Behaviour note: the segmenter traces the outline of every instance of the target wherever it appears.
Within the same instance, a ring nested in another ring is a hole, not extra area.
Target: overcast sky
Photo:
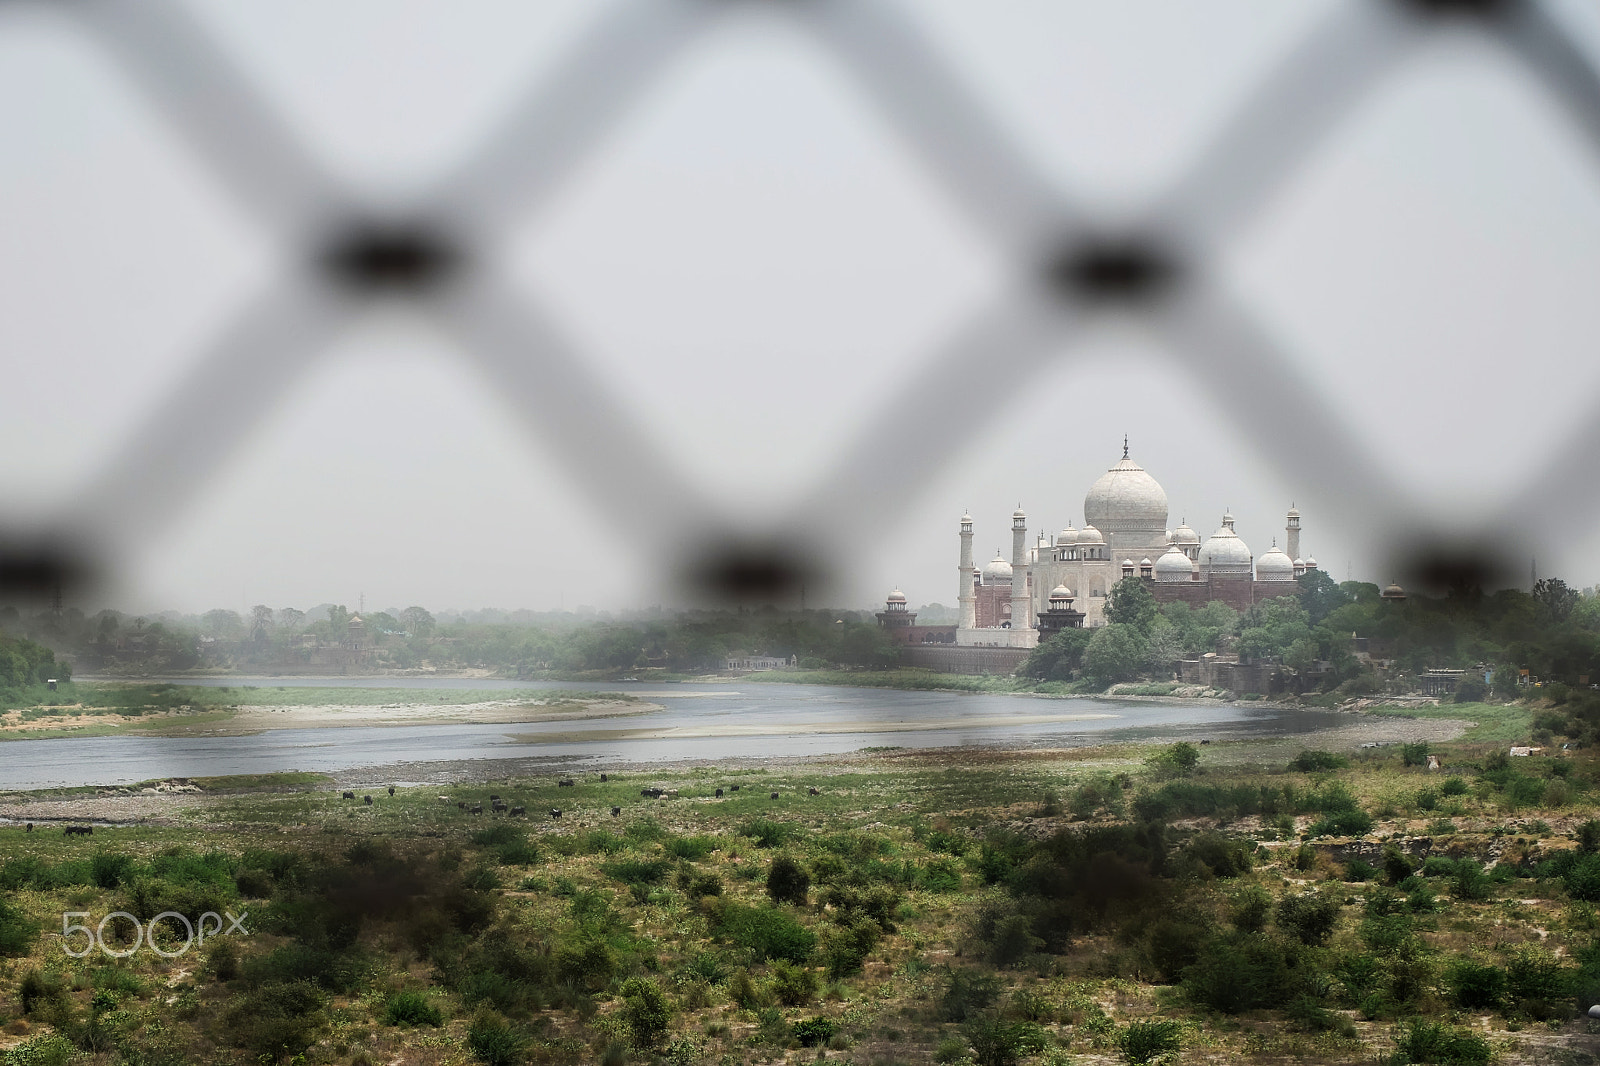
[[[784,21],[784,5],[730,6],[536,213],[505,220],[504,276],[541,302],[653,443],[649,447],[724,512],[759,525],[825,480],[863,424],[932,441],[953,430],[928,411],[887,406],[944,339],[1011,285],[1016,264],[958,207],[828,53]],[[1475,533],[1592,418],[1600,382],[1600,165],[1573,123],[1515,63],[1471,32],[1442,32],[1358,104],[1209,269],[1259,320],[1425,520],[1451,531]],[[131,550],[112,602],[135,609],[421,603],[432,608],[642,607],[662,599],[675,551],[647,515],[622,522],[572,479],[583,438],[548,449],[435,328],[402,308],[365,315],[252,427],[217,479],[195,488],[156,542]],[[232,317],[286,268],[278,236],[243,210],[88,37],[44,5],[0,10],[0,346],[4,357],[0,520],[21,528],[67,506]],[[1249,407],[1216,404],[1183,352],[1115,322],[1019,379],[972,359],[961,376],[982,429],[894,514],[838,551],[839,604],[864,607],[898,584],[913,604],[955,601],[956,519],[970,507],[981,557],[1008,545],[1009,512],[1020,500],[1036,529],[1083,523],[1083,493],[1130,437],[1133,455],[1167,488],[1172,516],[1209,535],[1227,508],[1257,555],[1278,537],[1291,500],[1304,514],[1303,545],[1334,577],[1386,581],[1382,551],[1314,477],[1300,477],[1248,430]],[[1026,156],[1087,211],[1125,218],[1176,180],[1252,88],[1335,5],[1309,2],[917,2],[916,19]],[[203,25],[318,159],[356,189],[394,203],[450,170],[570,45],[596,4],[281,0],[194,5]],[[1600,524],[1538,536],[1543,515],[1534,507],[1489,537],[1525,571],[1535,549],[1541,574],[1600,583]],[[1577,2],[1552,6],[1590,55],[1600,54],[1600,8]]]

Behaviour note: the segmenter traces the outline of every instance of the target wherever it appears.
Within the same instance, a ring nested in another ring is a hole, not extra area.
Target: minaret
[[[970,513],[964,513],[960,521],[960,553],[958,602],[960,610],[959,629],[973,629],[976,625],[976,607],[973,587],[972,520]]]
[[[1013,515],[1013,544],[1011,610],[1012,646],[1032,647],[1033,643],[1022,636],[1023,631],[1032,634],[1036,633],[1031,610],[1031,602],[1027,587],[1029,568],[1026,539],[1027,530],[1026,515],[1019,506]]]
[[[1285,551],[1292,561],[1301,559],[1300,550],[1300,536],[1301,526],[1300,515],[1292,503],[1287,515]]]

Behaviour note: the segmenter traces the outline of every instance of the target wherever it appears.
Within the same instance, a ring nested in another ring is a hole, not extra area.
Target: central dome
[[[1106,533],[1153,532],[1163,541],[1167,527],[1168,506],[1166,493],[1152,476],[1130,458],[1125,457],[1097,480],[1086,494],[1084,505],[1086,523]]]

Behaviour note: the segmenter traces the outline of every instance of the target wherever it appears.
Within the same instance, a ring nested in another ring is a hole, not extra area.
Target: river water
[[[173,679],[177,683],[222,686],[516,690],[553,689],[627,693],[660,705],[660,712],[573,722],[419,725],[268,730],[253,735],[160,737],[130,735],[0,742],[0,790],[128,783],[159,778],[255,774],[294,770],[335,773],[356,768],[483,759],[543,758],[578,768],[623,763],[840,754],[868,747],[940,748],[951,747],[1061,748],[1140,740],[1225,740],[1307,733],[1349,722],[1333,712],[1233,706],[1212,703],[1176,704],[760,683],[710,684],[519,682],[495,678],[372,678]]]

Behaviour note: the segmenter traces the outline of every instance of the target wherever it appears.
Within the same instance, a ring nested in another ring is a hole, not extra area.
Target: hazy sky
[[[536,214],[505,220],[504,276],[538,298],[671,464],[723,510],[759,524],[823,481],[863,425],[934,441],[952,427],[892,400],[940,342],[1009,285],[1017,265],[959,209],[830,55],[784,20],[782,4],[728,9]],[[1522,69],[1471,32],[1442,32],[1365,98],[1213,265],[1220,283],[1257,316],[1426,521],[1474,534],[1587,423],[1600,389],[1600,171],[1593,147]],[[218,479],[195,488],[158,541],[133,553],[113,600],[136,609],[415,603],[436,607],[636,607],[659,601],[675,552],[648,515],[622,523],[573,482],[569,454],[543,447],[501,397],[424,318],[390,307],[359,319],[247,436]],[[45,6],[5,5],[0,17],[0,351],[5,353],[0,520],[23,527],[67,505],[227,322],[285,268],[277,236],[242,210],[86,36]],[[1388,580],[1361,523],[1245,433],[1248,405],[1227,409],[1198,387],[1183,350],[1155,343],[1131,323],[1112,323],[1019,380],[972,360],[961,376],[984,430],[895,516],[841,551],[842,604],[870,605],[898,584],[913,603],[955,601],[956,518],[971,508],[980,556],[1008,544],[1009,511],[1021,500],[1036,528],[1081,524],[1083,493],[1131,437],[1133,455],[1166,486],[1172,515],[1209,535],[1227,508],[1257,555],[1280,534],[1291,499],[1305,515],[1303,544],[1333,576]],[[1334,4],[918,0],[909,10],[1025,154],[1087,210],[1125,218],[1177,179],[1236,105]],[[594,4],[284,0],[194,5],[205,27],[330,171],[377,198],[399,201],[460,161],[586,24]],[[1540,572],[1584,585],[1600,582],[1600,524],[1542,535],[1536,506],[1486,535],[1518,561],[1541,543]],[[1592,56],[1600,54],[1600,9],[1576,1],[1552,7]]]

